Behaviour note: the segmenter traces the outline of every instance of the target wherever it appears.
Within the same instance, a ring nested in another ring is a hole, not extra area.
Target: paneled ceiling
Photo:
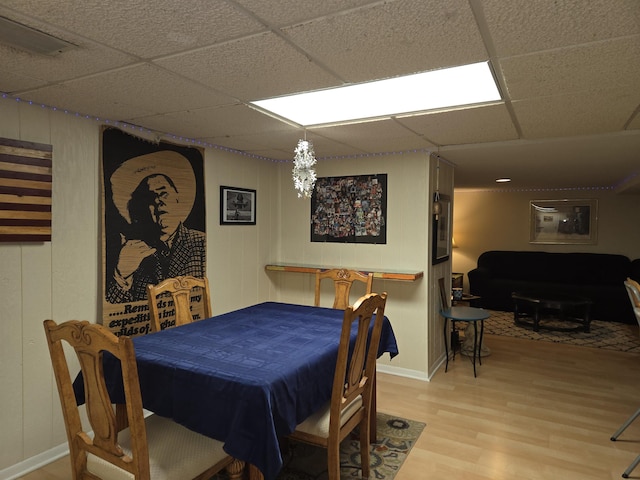
[[[455,188],[496,188],[495,178],[512,177],[509,189],[606,188],[625,193],[640,193],[640,0],[130,0],[123,2],[96,0],[0,0],[0,15],[66,41],[77,47],[52,56],[34,54],[0,43],[0,91],[13,97],[109,120],[130,123],[160,134],[173,135],[278,161],[292,161],[294,147],[305,130],[248,107],[253,100],[489,60],[505,101],[495,104],[381,119],[357,124],[309,128],[306,133],[320,159],[317,170],[321,176],[324,157],[343,162],[354,156],[418,151],[433,152],[456,166]]]

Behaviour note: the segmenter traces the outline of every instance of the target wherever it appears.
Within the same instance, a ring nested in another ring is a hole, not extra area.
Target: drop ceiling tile
[[[282,123],[283,129],[264,131],[260,131],[254,134],[209,137],[206,139],[212,143],[216,143],[240,150],[271,149],[277,149],[286,151],[288,157],[293,158],[295,148],[299,139],[305,135],[298,129],[294,128]]]
[[[282,150],[276,149],[256,149],[252,150],[243,151],[248,155],[254,156],[268,160],[273,162],[284,163],[292,163],[292,155],[288,152]]]
[[[518,101],[513,102],[513,107],[525,138],[544,138],[567,137],[620,131],[640,102],[640,91],[633,87],[625,90],[607,91],[590,91],[571,94],[543,97]]]
[[[450,0],[445,2],[418,0],[400,0],[392,2],[381,2],[371,8],[358,10],[335,17],[317,20],[283,29],[286,34],[306,51],[348,82],[358,82],[389,77],[487,60],[488,56],[467,0]]]
[[[380,0],[279,0],[276,2],[266,2],[263,0],[235,0],[240,4],[271,25],[280,27],[310,20],[319,17],[340,15],[344,11],[373,4],[379,3]]]
[[[214,92],[177,77],[173,74],[147,64],[143,64],[134,67],[112,71],[104,74],[79,79],[29,92],[26,96],[37,101],[45,99],[55,102],[52,106],[62,107],[79,112],[114,120],[143,117],[148,115],[202,107],[204,101],[213,106],[229,103],[231,100]]]
[[[315,152],[319,162],[336,157],[340,158],[353,156],[357,157],[366,155],[370,155],[367,150],[363,150],[351,145],[318,135],[308,134],[307,138],[313,142]]]
[[[638,147],[615,134],[640,135],[638,84],[638,49],[640,0],[450,0],[197,0],[179,3],[172,0],[113,2],[90,0],[0,0],[0,14],[76,43],[80,48],[53,58],[36,56],[0,47],[0,90],[19,89],[15,96],[38,99],[42,103],[145,126],[187,139],[214,138],[224,148],[235,148],[290,164],[295,146],[302,130],[240,106],[242,100],[334,86],[344,81],[367,80],[489,58],[484,46],[490,48],[504,92],[507,106],[445,112],[423,117],[367,125],[306,132],[320,156],[334,162],[404,150],[429,139],[438,143],[445,158],[459,150],[460,169],[456,174],[456,187],[473,184],[494,165],[518,167],[526,180],[554,183],[569,179],[586,184],[588,175],[611,185],[638,169]],[[506,110],[509,105],[527,139],[518,141]],[[562,144],[566,134],[588,148]],[[174,71],[148,66],[165,60]],[[598,163],[607,153],[589,156],[604,149],[614,158]],[[537,171],[543,156],[543,165],[558,175]],[[492,150],[487,161],[477,165],[486,150]],[[497,148],[515,143],[522,144],[522,149]],[[224,88],[233,95],[227,98],[219,91]],[[8,99],[4,108],[16,108]]]
[[[115,121],[130,117],[154,113],[143,107],[136,107],[115,99],[108,105],[104,98],[96,98],[98,90],[91,88],[85,89],[63,84],[58,84],[23,93],[20,97],[24,99],[73,114],[86,115],[104,120]]]
[[[544,0],[540,1],[522,0],[483,0],[482,7],[496,51],[501,56],[508,56],[603,40],[630,35],[640,34],[640,8],[637,0],[562,0]]]
[[[19,12],[44,18],[52,25],[88,38],[107,46],[145,58],[150,58],[207,45],[259,31],[265,29],[261,24],[224,1],[192,0],[186,3],[173,0],[130,0],[118,3],[100,0],[5,0],[2,4]]]
[[[0,91],[9,93],[12,92],[16,92],[20,90],[27,90],[43,86],[45,82],[43,80],[30,77],[26,75],[17,74],[14,72],[3,69],[0,72]],[[0,57],[2,57],[2,48],[0,45]]]
[[[510,98],[514,100],[588,90],[613,89],[640,85],[640,34],[630,37],[580,46],[508,58],[500,61]]]
[[[236,147],[231,146],[235,143],[232,138],[218,142],[225,148],[229,148],[250,155],[261,157],[279,163],[292,163],[294,155],[293,148],[289,148],[292,144],[294,148],[297,144],[297,139],[293,143],[288,142],[285,147],[285,142],[282,142],[283,148],[255,146],[241,144]],[[314,148],[317,143],[323,155],[317,154],[318,162],[320,163],[328,160],[352,157],[360,157],[366,155],[371,155],[360,150],[351,148],[331,141],[327,139],[321,139],[318,141],[314,142]],[[215,140],[211,143],[215,144]]]
[[[284,94],[333,86],[338,83],[336,79],[313,63],[296,49],[273,33],[266,33],[176,56],[166,58],[156,61],[159,65],[203,84],[224,92],[243,101],[249,101],[267,98]]]
[[[215,137],[222,137],[246,134],[247,131],[260,131],[264,132],[277,131],[286,128],[286,124],[272,118],[242,104],[237,104],[219,107],[188,110],[144,118],[144,124],[155,130],[193,138],[212,138],[216,144]]]
[[[308,130],[317,135],[352,147],[360,151],[369,153],[380,152],[401,152],[432,147],[434,146],[425,139],[405,128],[399,123],[391,119],[387,119],[362,123],[327,127],[312,128]],[[317,155],[325,157],[325,154],[316,148]]]
[[[0,44],[1,73],[0,78],[7,72],[32,79],[10,91],[24,91],[28,89],[81,76],[89,75],[110,69],[132,64],[135,60],[132,56],[87,42],[80,45],[78,49],[72,49],[56,56],[48,56],[32,54]]]
[[[250,136],[243,136],[239,137],[235,136],[222,136],[218,137],[209,137],[196,139],[205,144],[209,144],[234,150],[242,151],[254,149],[263,148],[265,147],[259,143],[254,141]]]
[[[221,137],[217,136],[206,138],[207,142],[266,157],[276,161],[292,162],[294,155],[294,150],[299,140],[305,137],[303,131],[285,125],[285,129],[259,133],[254,135],[245,135]],[[315,134],[314,132],[308,131],[306,137],[313,145],[317,158],[324,158],[338,155],[342,156],[347,155],[359,156],[366,153],[366,151],[347,145],[333,139]]]
[[[518,135],[511,118],[504,104],[499,104],[462,109],[398,118],[398,122],[415,131],[436,144],[444,145],[506,141],[516,139]]]

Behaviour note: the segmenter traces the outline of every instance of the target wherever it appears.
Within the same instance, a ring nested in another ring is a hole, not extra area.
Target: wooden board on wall
[[[42,242],[51,240],[52,180],[52,145],[0,138],[0,242]]]

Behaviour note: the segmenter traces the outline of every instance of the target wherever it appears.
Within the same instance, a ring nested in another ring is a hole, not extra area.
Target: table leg
[[[452,355],[452,359],[455,361],[456,352],[456,348],[460,345],[459,344],[452,341],[451,344]],[[453,340],[457,333],[456,332],[456,321],[452,319],[451,320],[452,327],[451,334],[451,339]]]
[[[226,467],[225,470],[230,480],[240,480],[243,478],[243,474],[245,469],[245,462],[234,458],[233,462]]]
[[[249,464],[249,480],[264,480],[264,477],[262,473],[258,468],[251,464]]]
[[[481,320],[480,340],[478,349],[479,361],[480,365],[482,365],[482,352],[483,342],[484,324],[484,320]]]
[[[449,355],[448,348],[447,327],[448,322],[448,318],[444,316],[444,333],[445,353],[446,358],[445,363],[445,373],[447,372],[448,368]]]
[[[592,305],[588,304],[585,306],[584,321],[584,331],[587,333],[591,332],[590,331],[590,325],[591,319],[590,314],[591,306]]]
[[[515,324],[519,324],[520,320],[519,303],[519,301],[515,300],[514,301],[514,322]]]
[[[537,304],[534,308],[533,327],[533,331],[538,332],[539,330],[539,322],[540,318],[539,313],[539,308]]]
[[[473,356],[473,363],[474,377],[476,377],[476,355],[478,348],[478,337],[477,326],[477,322],[473,322],[474,328],[474,335]]]

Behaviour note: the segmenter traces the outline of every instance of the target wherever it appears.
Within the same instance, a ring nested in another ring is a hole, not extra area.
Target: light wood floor
[[[378,383],[378,411],[426,422],[427,426],[396,477],[396,480],[593,480],[620,479],[622,473],[640,452],[640,419],[631,425],[616,442],[609,441],[611,436],[640,406],[640,355],[488,335],[485,342],[493,351],[478,368],[478,377],[474,379],[470,360],[458,355],[446,374],[441,367],[430,383],[380,373]],[[59,461],[24,477],[24,480],[70,480],[67,456]],[[640,465],[629,478],[640,479]]]

